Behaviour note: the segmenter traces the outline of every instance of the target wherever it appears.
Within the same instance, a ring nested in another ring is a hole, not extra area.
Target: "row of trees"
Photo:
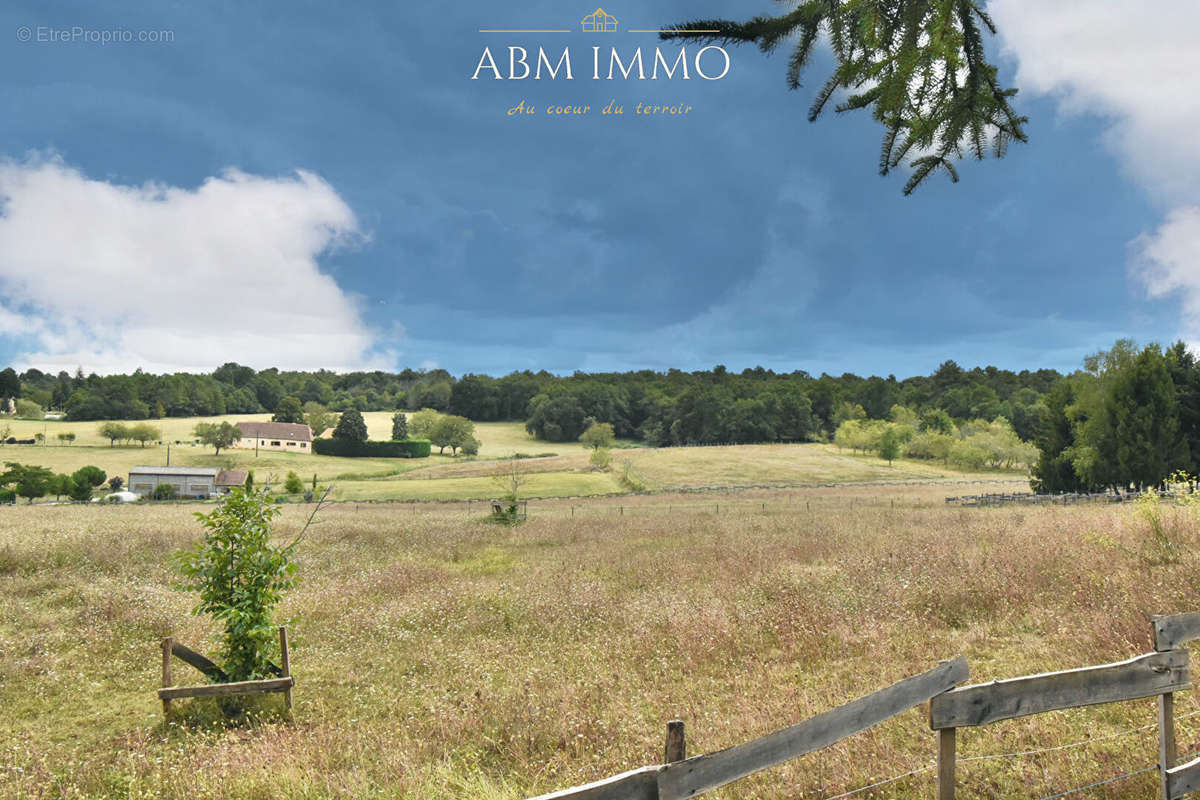
[[[108,475],[96,466],[85,466],[70,474],[56,474],[46,467],[7,462],[4,471],[0,473],[0,502],[12,502],[15,497],[25,498],[31,503],[38,498],[51,495],[60,500],[64,496],[76,501],[85,502],[90,500],[95,489],[105,483]],[[119,489],[123,482],[119,477],[114,477],[110,483],[111,488]]]
[[[943,411],[935,410],[919,415],[911,409],[898,405],[893,408],[889,420],[854,419],[843,422],[835,433],[834,441],[838,446],[858,451],[876,453],[890,462],[901,455],[910,458],[938,461],[964,469],[1008,469],[1027,468],[1035,463],[1039,453],[1032,444],[1022,441],[1008,420],[1000,416],[991,421],[979,419],[958,424]]]
[[[719,365],[711,370],[577,374],[561,377],[545,372],[515,372],[503,377],[469,374],[457,379],[444,370],[355,373],[258,371],[230,362],[208,375],[118,375],[48,374],[32,369],[18,375],[10,368],[5,389],[43,407],[64,410],[69,419],[144,419],[171,416],[214,416],[227,413],[272,413],[276,421],[305,422],[318,434],[337,425],[337,412],[427,408],[477,421],[525,421],[540,439],[574,441],[590,418],[612,424],[618,436],[660,444],[763,441],[829,437],[860,406],[868,419],[886,419],[893,404],[923,410],[940,407],[957,420],[1007,418],[1022,439],[1032,439],[1047,391],[1063,376],[1051,370],[1013,372],[992,367],[964,370],[949,360],[930,375],[909,378],[811,375],[802,371],[779,373],[759,367],[734,373]]]
[[[1200,464],[1200,364],[1182,341],[1164,350],[1157,343],[1140,348],[1128,340],[1120,340],[1109,350],[1099,352],[1085,359],[1084,368],[1056,384],[1045,398],[1046,411],[1036,444],[1040,452],[1034,471],[1034,489],[1046,492],[1142,489],[1158,485],[1179,469],[1195,475]]]
[[[128,443],[137,442],[143,447],[149,442],[162,441],[162,428],[148,423],[137,423],[129,425],[120,422],[110,421],[101,424],[98,428],[98,433],[104,438],[110,440],[110,447],[115,446],[116,442],[121,441]]]

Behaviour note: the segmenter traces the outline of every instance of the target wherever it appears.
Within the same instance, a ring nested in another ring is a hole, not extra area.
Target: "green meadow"
[[[99,423],[15,420],[9,423],[16,438],[28,438],[44,432],[44,445],[0,445],[0,460],[45,466],[56,472],[72,472],[85,465],[96,465],[111,475],[127,476],[133,466],[166,464],[169,455],[171,465],[253,469],[259,482],[270,479],[278,486],[289,471],[295,471],[307,484],[315,474],[320,485],[333,485],[335,500],[459,500],[489,498],[499,491],[491,477],[502,460],[521,453],[520,468],[527,476],[522,491],[527,497],[564,497],[628,493],[630,486],[618,479],[629,463],[645,490],[749,488],[764,486],[811,486],[852,483],[925,482],[1004,479],[1020,484],[1023,476],[1018,473],[960,471],[925,461],[901,459],[890,465],[876,456],[855,454],[828,444],[744,445],[660,449],[636,447],[630,442],[618,442],[608,471],[596,470],[589,462],[589,450],[578,442],[557,443],[535,440],[520,423],[476,423],[476,435],[483,444],[476,458],[435,453],[427,459],[347,458],[285,452],[231,448],[218,454],[191,439],[194,424],[203,421],[267,420],[268,415],[231,415],[217,418],[162,419],[152,422],[163,430],[163,444],[111,444],[97,433]],[[391,435],[391,415],[387,412],[364,413],[371,438],[384,439]],[[60,444],[58,433],[73,432],[77,439],[72,444]]]

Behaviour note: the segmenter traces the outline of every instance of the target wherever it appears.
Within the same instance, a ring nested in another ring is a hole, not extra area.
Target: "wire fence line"
[[[1157,723],[1147,725],[1097,737],[1092,737],[1061,745],[1037,749],[987,754],[957,758],[956,763],[964,763],[1038,755],[1075,748],[1090,744],[1119,738],[1156,729]],[[932,771],[937,764],[930,764],[895,776],[824,798],[824,800],[839,800]],[[1157,763],[1148,767],[1101,781],[1061,792],[1038,799],[1051,800],[1136,776],[1159,768]],[[1200,710],[1174,717],[1177,722],[1186,719],[1200,716]],[[1176,758],[1175,764],[1179,764],[1196,756],[1196,753]]]

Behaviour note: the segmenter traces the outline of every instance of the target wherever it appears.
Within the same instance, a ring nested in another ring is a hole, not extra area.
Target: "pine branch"
[[[1023,126],[1029,120],[1013,111],[1009,101],[1018,90],[999,86],[996,67],[987,61],[985,35],[995,35],[996,25],[976,0],[802,0],[787,12],[775,17],[760,16],[743,23],[726,20],[696,20],[661,35],[663,39],[687,38],[722,44],[756,43],[763,52],[771,52],[788,36],[798,39],[788,61],[786,76],[789,89],[798,88],[817,41],[827,35],[838,65],[816,93],[807,117],[814,122],[840,90],[850,94],[834,106],[835,114],[867,108],[885,129],[879,157],[880,173],[885,176],[913,153],[920,154],[909,162],[912,171],[903,193],[908,194],[935,172],[944,170],[953,182],[959,179],[952,162],[969,154],[977,159],[1003,157],[1012,141],[1027,142]],[[687,30],[717,30],[716,34],[690,34]]]

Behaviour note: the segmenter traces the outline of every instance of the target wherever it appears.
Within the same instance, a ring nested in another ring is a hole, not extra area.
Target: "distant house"
[[[235,487],[244,485],[247,478],[246,470],[227,470],[214,467],[192,467],[136,466],[130,470],[127,486],[128,490],[139,496],[150,496],[158,485],[169,484],[174,487],[177,496],[206,499],[227,494]]]
[[[602,32],[607,33],[616,32],[618,25],[618,20],[613,16],[608,14],[601,8],[597,8],[595,12],[584,17],[581,22],[581,26],[582,32],[589,33],[598,33]]]
[[[242,436],[235,446],[250,449],[266,449],[310,453],[313,437],[311,428],[305,424],[270,422],[236,422]]]

